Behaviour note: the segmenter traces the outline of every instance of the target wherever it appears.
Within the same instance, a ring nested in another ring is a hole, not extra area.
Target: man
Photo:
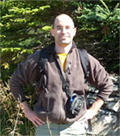
[[[38,51],[33,54],[23,63],[19,64],[18,69],[14,72],[10,81],[10,87],[13,94],[16,98],[21,97],[21,107],[25,115],[36,127],[36,136],[48,136],[52,135],[57,136],[70,136],[74,135],[75,136],[86,135],[86,121],[89,119],[94,117],[104,103],[104,100],[106,100],[112,91],[113,84],[104,68],[100,64],[96,59],[89,54],[88,55],[89,60],[90,64],[90,74],[88,79],[89,83],[98,87],[100,91],[99,91],[97,99],[89,109],[85,109],[82,115],[73,116],[69,116],[65,107],[67,104],[68,98],[66,93],[63,89],[63,84],[60,77],[56,62],[57,64],[58,62],[61,72],[69,84],[69,89],[71,93],[75,92],[78,94],[84,90],[85,91],[87,90],[87,86],[84,82],[84,73],[81,65],[78,51],[73,39],[76,34],[76,29],[73,21],[69,16],[65,14],[61,14],[56,17],[54,23],[51,33],[55,40],[55,43],[51,44],[46,51],[49,57],[49,61],[45,65],[44,69],[44,73],[40,77],[38,67],[39,57],[40,51]],[[38,88],[40,95],[37,102],[34,106],[34,110],[30,109],[26,100],[23,90],[23,86],[24,86],[30,83],[34,83],[38,81]]]

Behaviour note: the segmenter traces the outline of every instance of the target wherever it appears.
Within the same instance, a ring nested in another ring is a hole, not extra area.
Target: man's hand
[[[85,114],[79,119],[78,120],[78,121],[83,122],[87,121],[88,119],[92,119],[97,113],[89,109],[90,110],[87,110]]]
[[[26,101],[22,103],[21,102],[21,107],[26,117],[37,127],[39,126],[37,125],[41,125],[42,126],[45,122],[40,119],[34,111],[29,108],[27,102]]]
[[[104,101],[100,98],[98,97],[91,107],[87,110],[85,114],[79,119],[77,120],[83,122],[84,122],[89,119],[91,119],[97,114],[99,110],[102,106],[104,103]]]

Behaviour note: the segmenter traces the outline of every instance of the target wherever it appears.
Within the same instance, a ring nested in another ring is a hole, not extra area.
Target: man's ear
[[[51,29],[51,34],[54,38],[54,31],[55,30]]]
[[[75,36],[77,31],[77,28],[75,26],[73,36]]]

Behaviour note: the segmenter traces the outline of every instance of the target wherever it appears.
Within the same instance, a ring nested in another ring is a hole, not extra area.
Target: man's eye
[[[74,29],[69,26],[61,27],[63,26],[58,26],[56,28],[58,31],[62,31],[64,29],[68,31],[72,31],[70,30]]]
[[[68,26],[68,27],[65,28],[68,30],[70,30],[72,28]]]
[[[62,27],[58,26],[57,29],[58,30],[62,30]]]

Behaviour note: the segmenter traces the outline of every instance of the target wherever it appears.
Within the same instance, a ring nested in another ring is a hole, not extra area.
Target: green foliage
[[[41,6],[37,5],[32,5],[32,3],[28,1],[29,2],[23,1],[19,1],[21,0],[16,1],[12,0],[8,0],[10,1],[0,2],[0,3],[2,11],[1,14],[1,21],[0,25],[1,29],[1,33],[0,38],[1,36],[1,41],[0,46],[2,47],[1,50],[1,63],[2,69],[1,67],[2,73],[2,79],[5,80],[6,80],[6,75],[5,77],[7,71],[11,71],[7,76],[9,77],[15,69],[11,70],[11,66],[9,65],[15,65],[19,63],[20,61],[24,61],[29,54],[33,53],[36,48],[35,47],[41,44],[44,39],[44,44],[47,40],[47,36],[48,38],[50,34],[48,31],[51,27],[51,24],[50,26],[45,24],[43,20],[44,13],[45,14],[47,14],[47,11],[45,11],[51,7],[48,5],[42,5],[41,3]]]
[[[1,48],[1,52],[0,50],[1,56],[1,72],[2,70],[1,76],[2,80],[3,80],[7,81],[10,77],[13,72],[16,68],[16,65],[22,61],[24,61],[27,57],[29,55],[33,53],[33,50],[31,49],[23,49],[19,47],[9,47],[11,48],[7,47],[9,48],[5,47],[7,48]]]
[[[79,32],[76,39],[78,41],[79,45],[85,46],[91,53],[92,54],[99,59],[99,58],[103,58],[103,63],[107,70],[113,72],[111,71],[117,72],[119,68],[117,64],[118,64],[119,58],[118,59],[119,54],[118,49],[119,51],[119,30],[120,16],[120,12],[119,3],[110,1],[105,2],[102,0],[98,1],[100,2],[92,2],[94,3],[88,2],[83,2],[77,3],[79,2],[74,3],[77,5],[77,10],[75,10],[75,14],[77,17],[78,23],[77,21],[78,32]],[[110,65],[110,66],[108,65],[109,63]],[[104,53],[104,57],[103,55]],[[113,57],[114,55],[114,59]],[[112,62],[112,66],[111,64]]]
[[[22,61],[23,58],[22,57],[23,54],[27,53],[28,54],[32,54],[33,52],[33,50],[31,49],[23,49],[19,47],[14,47],[16,48],[11,47],[9,48],[2,48],[1,51],[1,57],[2,55],[1,60],[1,64],[4,65],[4,63],[10,62],[9,63],[9,64],[13,63],[17,63],[21,61]],[[6,59],[9,57],[11,57],[11,60]]]
[[[12,46],[13,47],[24,45],[24,47],[25,47],[29,48],[34,46],[33,42],[34,43],[37,43],[35,44],[42,42],[40,41],[43,37],[42,34],[48,35],[47,33],[43,32],[41,28],[44,26],[45,26],[45,24],[42,20],[44,13],[50,7],[49,5],[39,6],[34,7],[28,3],[24,1],[19,1],[9,0],[11,1],[1,2],[2,11],[1,24],[1,25],[1,46],[4,47]],[[29,43],[27,44],[26,44],[26,40]],[[24,44],[23,44],[24,40],[25,42]]]
[[[102,5],[99,4],[99,5],[95,3],[91,4],[87,3],[80,3],[80,5],[78,5],[78,9],[76,10],[78,22],[82,23],[81,24],[79,31],[84,31],[89,32],[89,31],[93,32],[97,30],[98,30],[104,33],[104,35],[102,35],[101,42],[109,42],[114,40],[110,38],[117,38],[119,30],[120,16],[119,16],[120,14],[119,3],[116,3],[116,6],[112,9],[110,10],[103,0],[101,0]],[[93,8],[90,8],[91,7]],[[96,36],[96,33],[95,34]],[[95,36],[94,37],[95,39]]]
[[[34,1],[8,0],[10,1],[6,1],[0,2],[1,8],[1,21],[0,25],[1,29],[1,33],[0,38],[1,36],[1,41],[0,46],[2,47],[1,51],[2,79],[6,80],[5,76],[6,74],[5,74],[8,70],[11,71],[10,74],[7,74],[8,77],[10,76],[12,71],[14,71],[15,70],[10,68],[14,68],[9,65],[18,64],[21,60],[24,61],[29,54],[39,49],[43,46],[47,46],[51,41],[52,37],[50,35],[50,30],[52,27],[53,19],[55,15],[54,16],[51,14],[58,14],[58,4],[59,6],[59,10],[64,9],[65,6],[66,8],[68,4],[69,6],[71,2],[69,4],[69,2],[64,5],[64,1],[58,1],[57,3],[54,1]]]

